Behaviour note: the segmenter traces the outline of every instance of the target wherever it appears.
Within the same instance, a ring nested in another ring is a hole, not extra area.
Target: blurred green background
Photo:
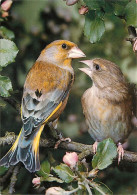
[[[13,88],[17,92],[16,97],[20,103],[21,101],[23,86],[27,73],[38,57],[42,49],[51,42],[58,39],[66,39],[75,42],[80,48],[87,55],[87,59],[92,59],[98,57],[104,58],[112,61],[119,65],[122,71],[129,81],[137,84],[137,67],[135,55],[133,51],[132,46],[129,42],[125,41],[125,38],[128,37],[128,33],[126,25],[122,20],[110,15],[106,15],[107,22],[105,23],[106,31],[99,43],[91,44],[86,38],[83,33],[84,21],[84,16],[79,15],[78,10],[79,4],[74,6],[68,7],[63,0],[32,0],[30,1],[27,0],[23,1],[14,1],[11,10],[11,17],[8,22],[2,24],[15,32],[15,39],[14,41],[19,49],[19,52],[16,59],[16,62],[11,64],[2,70],[2,74],[8,76],[12,80]],[[71,92],[67,106],[60,118],[58,129],[63,132],[64,137],[70,137],[72,140],[87,144],[93,144],[93,141],[87,131],[81,106],[81,97],[84,91],[92,85],[91,80],[84,74],[78,70],[78,67],[82,67],[82,64],[77,61],[79,60],[73,60],[73,67],[75,71],[75,82]],[[101,171],[98,179],[103,182],[116,194],[137,194],[137,169],[135,165],[129,164],[121,164],[121,166],[114,165],[104,171]],[[1,136],[4,136],[6,131],[14,132],[18,134],[21,127],[21,123],[20,114],[9,105],[5,103],[5,107],[1,107]],[[36,174],[31,174],[23,168],[21,168],[15,188],[17,194],[33,194],[39,193],[32,187],[32,179]],[[134,130],[130,136],[126,145],[126,150],[137,151],[137,131]],[[5,154],[9,147],[4,146],[1,152],[1,156]],[[46,151],[41,148],[40,153],[46,156]],[[11,178],[4,185],[4,189],[6,189]],[[62,157],[62,153],[60,153],[60,162]]]

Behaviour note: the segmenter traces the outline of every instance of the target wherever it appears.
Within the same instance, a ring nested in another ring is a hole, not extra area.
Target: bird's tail
[[[31,172],[34,172],[39,170],[40,169],[39,154],[39,143],[41,134],[44,127],[44,125],[42,125],[42,126],[33,132],[30,136],[31,137],[24,137],[24,129],[22,128],[15,142],[11,148],[8,152],[0,161],[0,166],[4,166],[9,167],[10,165],[14,165],[18,163],[20,161],[24,164],[26,169],[27,169]]]

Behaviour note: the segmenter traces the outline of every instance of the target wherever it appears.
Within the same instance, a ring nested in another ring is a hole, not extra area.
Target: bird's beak
[[[89,67],[81,68],[79,68],[79,70],[85,73],[89,76],[91,77],[92,67],[92,60],[83,60],[85,61],[80,61],[80,62],[85,64]]]
[[[73,46],[72,50],[71,48],[68,54],[68,58],[77,58],[86,57],[86,56],[79,48],[75,46],[74,48]]]
[[[80,61],[80,62],[85,64],[89,67],[92,68],[93,64],[92,60],[83,60],[85,61]]]

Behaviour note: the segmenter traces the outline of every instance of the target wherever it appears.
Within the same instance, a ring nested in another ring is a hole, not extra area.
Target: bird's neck
[[[92,90],[93,95],[101,99],[105,99],[114,103],[119,103],[127,99],[129,99],[129,92],[127,88],[125,89],[122,88],[121,90],[120,88],[116,90],[117,89],[112,89],[111,87],[103,88],[99,88],[94,84],[93,83]]]
[[[43,53],[41,53],[37,60],[37,62],[41,62],[39,61],[44,62],[45,62],[49,64],[52,64],[59,67],[60,68],[67,70],[71,73],[72,73],[73,75],[74,71],[71,65],[72,59],[67,58],[64,60],[60,59],[60,61],[58,58],[58,60],[54,58],[54,57],[49,55],[48,53],[46,56],[46,52],[43,56]]]

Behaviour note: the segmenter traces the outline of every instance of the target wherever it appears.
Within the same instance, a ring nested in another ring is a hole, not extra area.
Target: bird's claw
[[[117,150],[118,154],[118,165],[120,163],[121,159],[123,160],[124,155],[124,151],[123,147],[121,143],[119,143],[118,146]]]
[[[63,137],[57,141],[54,147],[54,149],[57,149],[61,142],[69,142],[67,143],[71,142],[71,139],[69,138],[63,138]]]
[[[96,141],[93,145],[93,153],[95,154],[97,151],[98,142]]]

